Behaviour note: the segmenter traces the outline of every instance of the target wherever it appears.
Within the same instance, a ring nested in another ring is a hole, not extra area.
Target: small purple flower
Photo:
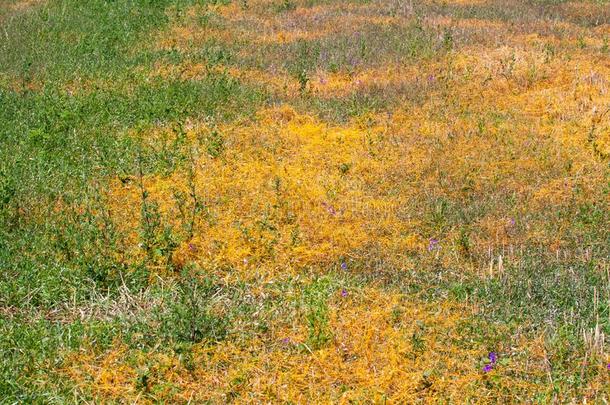
[[[194,244],[190,243],[188,245],[189,250],[191,250],[193,252],[197,252],[198,250],[196,246]]]
[[[429,241],[428,251],[430,251],[434,250],[438,247],[439,241],[439,240],[435,238],[431,238]]]
[[[322,205],[327,209],[328,213],[332,215],[336,215],[337,212],[336,211],[333,206],[328,204],[325,202],[323,202]]]
[[[497,354],[494,352],[490,352],[488,356],[489,360],[490,360],[491,364],[495,364],[497,361]]]
[[[281,342],[282,344],[286,345],[290,344],[290,338],[288,337],[286,337],[282,339]]]
[[[490,372],[493,368],[493,365],[492,364],[488,364],[483,367],[483,372],[488,373],[486,372]]]
[[[344,287],[341,292],[341,296],[343,297],[347,297],[348,293],[346,289]]]
[[[610,370],[610,363],[607,364],[607,369]]]
[[[325,85],[327,84],[327,80],[325,78],[321,77],[319,81],[321,85]]]
[[[435,79],[434,75],[429,75],[428,78],[428,82],[430,83],[434,81]]]
[[[509,225],[512,226],[510,227],[515,226],[516,222],[514,218],[509,218]]]
[[[344,262],[342,262],[340,266],[342,270],[347,271],[348,267],[346,263]]]

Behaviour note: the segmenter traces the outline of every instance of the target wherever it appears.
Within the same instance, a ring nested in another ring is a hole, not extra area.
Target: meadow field
[[[609,403],[610,395],[610,251],[610,2],[599,0],[0,0],[0,404],[139,403],[195,404],[248,403],[313,404]]]

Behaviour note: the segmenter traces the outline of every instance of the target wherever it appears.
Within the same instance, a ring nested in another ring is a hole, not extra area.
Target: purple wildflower
[[[438,247],[439,241],[439,240],[435,238],[431,238],[429,241],[429,243],[428,250],[430,251],[434,250]]]
[[[191,250],[193,252],[197,252],[198,250],[196,246],[194,244],[190,243],[188,245],[189,250]]]
[[[325,78],[321,77],[319,81],[320,81],[320,84],[325,85],[327,84],[327,80]]]
[[[483,367],[483,372],[489,372],[493,369],[493,365],[492,364],[488,364]]]
[[[346,289],[344,287],[341,292],[341,296],[343,297],[347,297],[348,293]]]
[[[430,82],[430,83],[434,81],[435,79],[434,75],[429,75],[428,78],[428,82]]]
[[[328,213],[332,215],[336,215],[337,212],[336,211],[333,206],[328,204],[325,202],[323,202],[322,205],[327,209]]]
[[[290,343],[290,338],[288,337],[286,337],[282,339],[281,342],[282,344],[287,345]]]
[[[342,270],[346,271],[348,268],[347,264],[344,262],[342,262],[341,265],[340,264]]]
[[[509,218],[509,225],[511,226],[515,226],[516,222],[514,218]]]
[[[489,360],[490,360],[491,364],[495,364],[497,361],[497,354],[494,352],[490,352],[488,356]]]
[[[607,369],[610,370],[610,363],[607,364]]]

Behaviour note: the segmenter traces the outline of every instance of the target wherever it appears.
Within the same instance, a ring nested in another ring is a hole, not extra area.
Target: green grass
[[[148,50],[140,45],[150,43],[153,31],[162,29],[169,21],[168,6],[176,15],[195,1],[55,1],[29,7],[14,18],[7,18],[0,50],[0,265],[0,307],[16,316],[2,316],[1,354],[3,358],[0,395],[5,401],[36,402],[64,402],[70,395],[59,380],[49,386],[32,383],[61,361],[61,351],[77,347],[84,338],[98,342],[117,335],[112,323],[86,324],[68,319],[59,323],[44,320],[45,314],[65,311],[67,306],[89,305],[101,295],[115,296],[122,285],[136,291],[147,287],[147,271],[140,267],[130,268],[112,258],[117,235],[112,228],[105,228],[102,190],[107,179],[137,174],[138,155],[142,158],[145,173],[173,171],[186,158],[144,148],[127,131],[132,128],[150,128],[162,123],[209,117],[226,120],[249,115],[266,99],[264,93],[244,85],[221,72],[198,81],[147,79],[155,61],[176,61],[176,55]],[[216,46],[201,50],[202,55],[220,55],[224,52]],[[34,81],[37,85],[31,90],[26,86]],[[180,306],[170,312],[180,315]],[[78,88],[91,80],[92,86]]]

